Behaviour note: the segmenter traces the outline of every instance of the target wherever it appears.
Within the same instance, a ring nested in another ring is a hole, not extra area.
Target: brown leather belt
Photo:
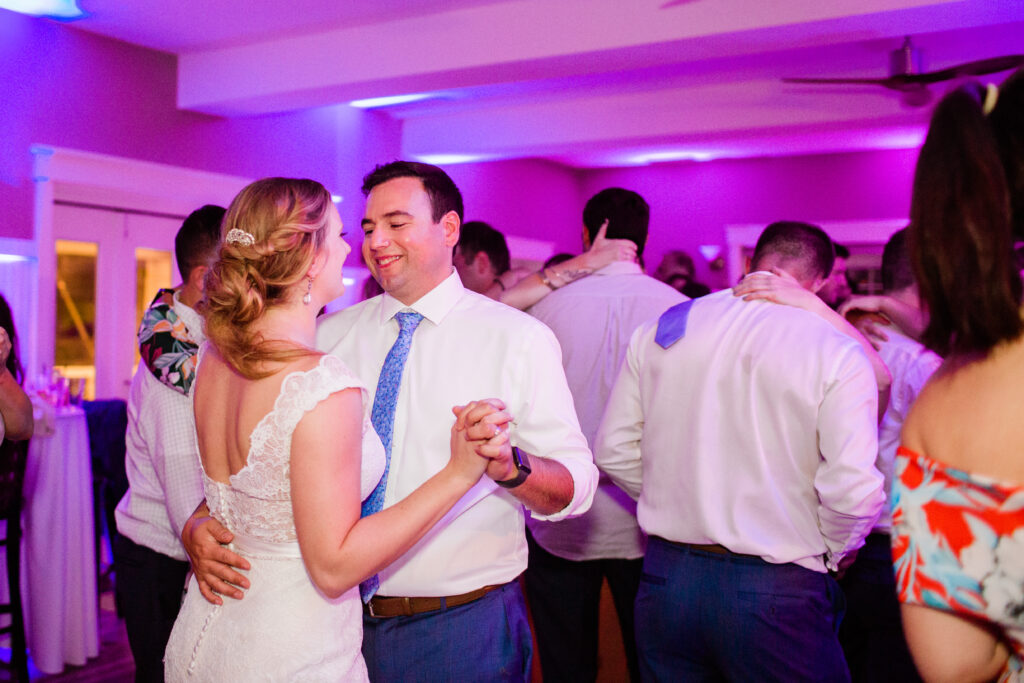
[[[702,551],[715,554],[749,558],[754,558],[758,556],[736,553],[719,544],[698,544],[672,541],[661,537],[657,537],[661,540],[671,545],[688,549]]]
[[[422,613],[461,606],[478,600],[487,594],[502,587],[501,585],[490,585],[460,595],[444,597],[397,597],[375,596],[368,603],[364,604],[364,613],[376,618],[387,618],[399,616],[411,616]]]
[[[727,555],[734,554],[722,545],[716,544],[702,544],[682,543],[679,545],[692,549],[718,554]]]

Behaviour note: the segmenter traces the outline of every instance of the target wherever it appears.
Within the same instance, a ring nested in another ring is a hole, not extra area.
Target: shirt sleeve
[[[562,364],[560,347],[553,333],[544,325],[537,323],[531,326],[536,332],[523,335],[524,344],[514,369],[521,394],[514,415],[514,444],[533,456],[555,460],[564,466],[572,476],[574,487],[573,498],[565,508],[551,515],[542,515],[531,510],[530,514],[538,520],[557,521],[585,513],[591,506],[598,481],[598,473],[593,461],[593,456],[580,427]]]
[[[167,395],[171,390],[165,386],[153,385],[150,391],[159,393],[162,400],[153,401],[151,405],[155,410],[147,412],[150,423],[146,442],[152,445],[152,465],[165,497],[164,501],[168,517],[175,535],[180,537],[183,527],[204,497],[202,475],[194,426],[191,416],[191,408],[183,409],[181,396]]]
[[[942,363],[942,359],[937,355],[929,350],[922,350],[918,357],[913,360],[907,367],[904,381],[908,388],[909,400],[905,410],[909,412],[910,406],[923,389],[933,374],[938,370]]]
[[[882,476],[874,464],[878,452],[877,431],[877,386],[869,363],[861,350],[848,347],[838,358],[834,375],[828,381],[818,415],[818,436],[822,460],[815,474],[814,483],[819,499],[818,515],[820,529],[827,547],[826,566],[835,571],[844,556],[862,546],[878,517],[885,499]]]
[[[595,441],[595,460],[597,467],[611,478],[613,482],[634,499],[638,499],[641,491],[642,479],[641,441],[644,424],[639,371],[641,366],[640,347],[645,338],[644,331],[649,331],[649,326],[642,326],[633,334],[609,398]]]

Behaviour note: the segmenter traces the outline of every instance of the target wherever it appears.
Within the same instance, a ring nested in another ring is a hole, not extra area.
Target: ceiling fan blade
[[[900,92],[917,91],[924,87],[923,83],[917,82],[906,76],[897,75],[884,78],[783,78],[783,82],[792,83],[836,85],[875,85]]]
[[[969,62],[936,71],[906,76],[907,80],[923,83],[934,83],[969,76],[977,76],[1009,70],[1024,66],[1024,55],[1008,55]]]
[[[886,87],[890,87],[888,84],[889,78],[815,78],[793,77],[782,78],[782,81],[787,83],[810,84],[830,84],[837,85],[852,84],[875,85],[882,85]]]
[[[979,76],[1024,67],[1024,55],[1007,55],[997,57],[973,61],[935,71],[923,73],[896,74],[885,78],[812,78],[798,77],[782,78],[783,82],[802,84],[846,85],[876,85],[904,93],[911,93],[923,90],[927,85],[969,76]]]

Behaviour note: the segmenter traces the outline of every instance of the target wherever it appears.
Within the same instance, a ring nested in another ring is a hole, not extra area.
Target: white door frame
[[[34,314],[23,347],[27,377],[35,377],[44,364],[52,367],[55,355],[56,285],[57,263],[54,230],[54,202],[73,202],[114,209],[171,214],[184,216],[200,206],[211,203],[225,206],[251,179],[39,144],[31,147],[35,195],[33,239],[38,272],[32,296]]]

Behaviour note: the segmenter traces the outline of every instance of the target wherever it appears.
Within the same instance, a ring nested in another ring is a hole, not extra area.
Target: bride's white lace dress
[[[203,598],[193,577],[166,650],[165,674],[168,681],[366,681],[366,668],[361,655],[362,609],[357,586],[333,601],[324,597],[310,580],[300,555],[292,510],[289,474],[292,433],[303,415],[333,393],[353,386],[362,389],[364,406],[361,493],[366,498],[382,475],[386,454],[371,424],[366,389],[339,359],[326,354],[315,368],[286,376],[273,409],[253,429],[247,463],[226,485],[204,476],[205,493],[211,513],[236,535],[231,547],[251,562],[250,588],[241,602],[224,597],[224,606],[213,606]]]

